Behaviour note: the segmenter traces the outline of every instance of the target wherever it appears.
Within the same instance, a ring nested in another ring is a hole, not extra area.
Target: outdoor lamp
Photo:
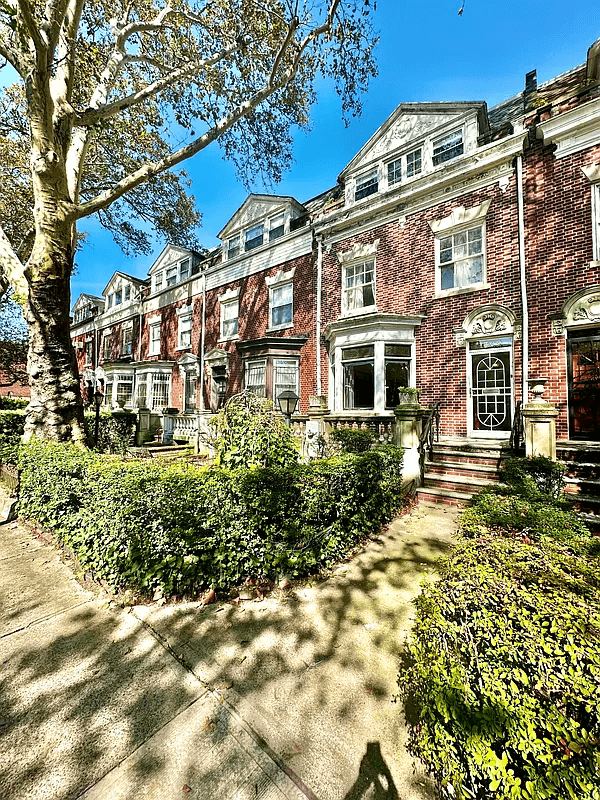
[[[297,407],[299,399],[298,395],[293,390],[285,390],[278,395],[277,399],[281,412],[284,416],[287,426],[290,426],[291,418]]]

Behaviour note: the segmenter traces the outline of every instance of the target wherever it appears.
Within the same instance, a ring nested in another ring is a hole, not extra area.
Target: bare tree
[[[0,0],[0,55],[21,79],[4,97],[0,111],[0,144],[11,150],[13,162],[27,165],[27,181],[21,172],[13,178],[30,201],[15,225],[14,204],[0,202],[0,269],[22,305],[29,332],[28,369],[32,397],[25,436],[84,442],[82,407],[74,354],[69,335],[69,287],[79,220],[96,213],[122,246],[141,250],[148,245],[144,234],[131,220],[150,223],[170,238],[186,238],[199,219],[191,199],[185,194],[184,176],[171,170],[217,140],[247,181],[261,174],[277,180],[290,160],[293,127],[308,127],[317,76],[330,76],[336,81],[345,118],[360,111],[360,97],[375,71],[369,0],[137,0]]]

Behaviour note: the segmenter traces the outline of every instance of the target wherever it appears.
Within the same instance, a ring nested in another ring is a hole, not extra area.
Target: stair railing
[[[422,486],[424,482],[426,452],[432,457],[434,441],[439,442],[440,412],[441,403],[436,401],[427,411],[423,418],[422,426],[418,444],[420,476],[420,482]]]
[[[514,417],[509,442],[510,451],[517,452],[522,451],[525,445],[524,441],[523,424],[523,420],[521,410],[522,402],[519,400],[516,404],[514,413]]]

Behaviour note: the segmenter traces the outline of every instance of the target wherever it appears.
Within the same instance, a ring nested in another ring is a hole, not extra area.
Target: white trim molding
[[[543,139],[544,144],[556,144],[555,157],[561,158],[591,147],[600,143],[600,98],[596,98],[573,109],[559,114],[537,125],[536,134],[538,139]]]
[[[292,281],[295,273],[295,267],[293,267],[287,272],[285,272],[281,269],[273,276],[265,278],[266,285],[270,288],[283,284],[288,283]]]
[[[485,201],[479,205],[468,209],[462,206],[455,208],[448,217],[438,220],[433,220],[428,223],[434,235],[465,225],[479,222],[484,220],[491,203],[491,199]]]
[[[355,245],[349,250],[337,253],[338,260],[342,264],[346,264],[350,262],[365,259],[370,257],[374,257],[377,253],[380,239],[376,239],[370,244],[363,244],[359,243]]]

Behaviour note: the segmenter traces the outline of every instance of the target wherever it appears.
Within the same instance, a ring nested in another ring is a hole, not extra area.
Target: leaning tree
[[[293,129],[308,126],[318,78],[325,76],[335,80],[345,120],[360,111],[360,97],[374,71],[370,0],[75,0],[0,0],[0,56],[18,78],[0,97],[0,148],[4,155],[0,193],[0,289],[10,284],[23,309],[28,328],[28,371],[31,395],[25,436],[80,442],[84,440],[82,401],[69,328],[70,289],[79,220],[96,214],[124,249],[148,250],[148,226],[171,241],[188,244],[200,217],[188,192],[186,176],[177,166],[216,140],[247,183],[262,175],[276,181],[290,161]]]

